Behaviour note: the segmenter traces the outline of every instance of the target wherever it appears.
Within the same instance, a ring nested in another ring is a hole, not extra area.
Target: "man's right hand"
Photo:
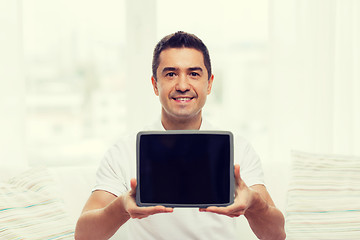
[[[145,207],[137,207],[135,200],[137,183],[136,179],[131,179],[131,190],[125,194],[117,197],[109,192],[101,190],[94,191],[89,198],[77,223],[75,234],[75,239],[80,240],[84,239],[88,240],[93,239],[97,240],[104,239],[108,239],[130,218],[134,218],[141,219],[157,213],[166,213],[173,212],[173,208],[167,208],[163,206]]]
[[[154,214],[163,213],[169,213],[173,212],[173,208],[164,207],[164,206],[145,207],[141,207],[137,206],[135,198],[136,196],[136,192],[137,180],[135,179],[131,179],[131,189],[124,197],[124,207],[130,218],[141,219],[149,216]]]

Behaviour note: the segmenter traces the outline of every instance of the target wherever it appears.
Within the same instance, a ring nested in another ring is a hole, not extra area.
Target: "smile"
[[[173,98],[175,101],[180,102],[188,102],[192,100],[194,98],[192,97],[176,97],[178,98]]]

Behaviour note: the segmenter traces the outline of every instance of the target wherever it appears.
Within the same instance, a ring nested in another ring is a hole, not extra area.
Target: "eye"
[[[193,77],[197,77],[201,75],[200,74],[196,72],[192,72],[189,74]]]
[[[174,72],[170,72],[165,75],[168,77],[174,77],[176,74]]]

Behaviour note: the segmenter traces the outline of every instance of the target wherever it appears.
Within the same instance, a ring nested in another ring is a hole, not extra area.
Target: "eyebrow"
[[[166,67],[162,70],[162,74],[163,73],[170,71],[174,71],[178,70],[178,68],[172,67]],[[193,71],[198,71],[203,72],[203,69],[200,67],[191,67],[186,70]]]
[[[203,69],[200,67],[191,67],[193,68],[189,68],[188,70],[193,71],[198,71],[203,72]]]
[[[178,69],[174,67],[166,67],[162,70],[162,74],[163,73],[170,71],[175,71]]]

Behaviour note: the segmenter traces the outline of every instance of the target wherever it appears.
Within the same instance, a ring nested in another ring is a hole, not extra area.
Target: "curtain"
[[[26,165],[25,142],[25,85],[23,71],[23,66],[21,56],[21,26],[20,9],[18,1],[0,1],[0,27],[1,31],[0,46],[0,129],[0,163],[4,165],[9,164]]]
[[[359,60],[360,54],[360,5],[359,1],[350,1],[332,0],[328,1],[318,0],[314,1],[308,0],[272,0],[270,4],[271,73],[271,106],[270,141],[273,160],[283,161],[289,158],[289,153],[292,149],[322,153],[334,153],[350,155],[360,155],[360,102],[359,98],[360,92]]]

